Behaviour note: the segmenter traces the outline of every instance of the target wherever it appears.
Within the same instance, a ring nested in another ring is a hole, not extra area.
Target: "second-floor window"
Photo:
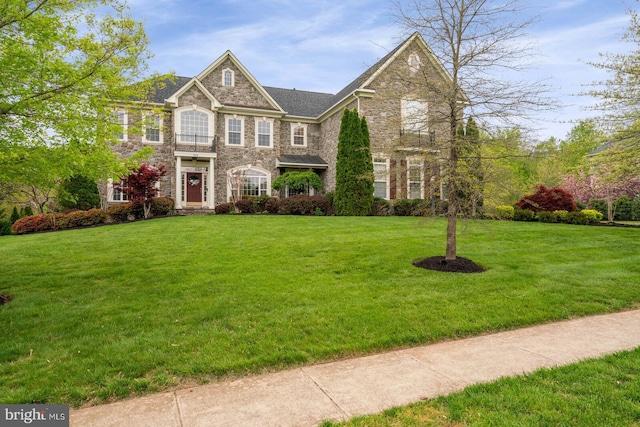
[[[302,147],[307,145],[307,130],[306,126],[302,125],[298,125],[296,126],[292,126],[292,146],[298,146]]]
[[[184,142],[191,142],[206,143],[208,142],[209,128],[209,118],[207,114],[201,111],[191,110],[187,110],[180,113],[180,130],[179,141]]]
[[[241,146],[243,145],[243,141],[242,137],[243,133],[243,123],[242,119],[238,118],[227,118],[227,145],[234,145]]]
[[[117,138],[122,141],[127,139],[127,127],[128,121],[127,114],[126,110],[115,110],[114,113],[115,120],[117,124],[121,127],[117,134]]]
[[[262,120],[256,120],[256,146],[261,147],[272,147],[272,122],[264,119]]]
[[[415,133],[427,133],[429,129],[428,122],[428,104],[426,101],[410,99],[403,99],[401,103],[402,127],[402,132]]]
[[[158,143],[162,142],[161,124],[161,119],[159,115],[153,114],[145,117],[145,125],[144,142],[153,142]]]

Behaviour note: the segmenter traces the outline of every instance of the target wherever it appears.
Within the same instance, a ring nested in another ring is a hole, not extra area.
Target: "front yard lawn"
[[[363,354],[634,307],[640,300],[638,249],[640,229],[487,221],[461,223],[457,253],[488,269],[478,274],[443,273],[413,267],[412,261],[444,253],[445,221],[407,217],[365,217],[202,216],[169,218],[89,229],[0,238],[0,292],[14,298],[0,307],[0,403],[46,402],[50,403],[93,404],[174,387]]]
[[[637,426],[640,421],[640,407],[638,400],[640,393],[640,349],[633,350],[553,369],[542,369],[534,373],[513,378],[504,378],[489,384],[475,385],[457,393],[403,407],[394,408],[375,415],[360,417],[341,423],[325,422],[323,427],[401,427],[502,426],[617,426]]]

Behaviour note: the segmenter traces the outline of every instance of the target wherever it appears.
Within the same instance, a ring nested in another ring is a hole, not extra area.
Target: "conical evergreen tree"
[[[336,170],[336,187],[334,197],[334,206],[338,215],[369,215],[373,199],[373,166],[371,157],[368,130],[365,119],[363,126],[357,110],[347,110],[343,113],[338,143],[338,150]]]

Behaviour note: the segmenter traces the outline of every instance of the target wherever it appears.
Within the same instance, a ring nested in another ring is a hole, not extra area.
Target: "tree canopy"
[[[148,75],[146,62],[151,56],[142,24],[129,17],[126,3],[118,0],[7,0],[0,3],[0,136],[0,182],[41,186],[31,178],[45,172],[58,183],[75,174],[81,174],[91,179],[103,178],[109,175],[116,175],[127,168],[111,148],[122,128],[114,118],[113,108],[118,103],[147,99],[146,95],[159,78]]]

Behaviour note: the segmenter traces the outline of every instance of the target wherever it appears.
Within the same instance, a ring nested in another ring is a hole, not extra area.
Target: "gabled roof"
[[[300,117],[317,119],[340,106],[356,92],[370,96],[373,92],[367,88],[374,80],[382,72],[413,42],[417,42],[419,46],[431,60],[432,64],[443,78],[451,80],[451,76],[424,41],[418,32],[415,32],[336,94],[324,93],[272,87],[263,87],[231,52],[227,51],[193,79],[186,77],[177,77],[173,83],[169,83],[161,90],[157,92],[154,101],[158,103],[163,103],[165,99],[170,99],[192,82],[200,80],[229,58],[235,65],[250,81],[275,109],[292,117]]]
[[[274,109],[279,111],[284,112],[282,108],[253,76],[249,71],[235,56],[229,49],[227,51],[194,78],[201,80],[208,75],[211,71],[215,69],[227,60],[230,60],[250,82],[256,89],[267,101]]]

